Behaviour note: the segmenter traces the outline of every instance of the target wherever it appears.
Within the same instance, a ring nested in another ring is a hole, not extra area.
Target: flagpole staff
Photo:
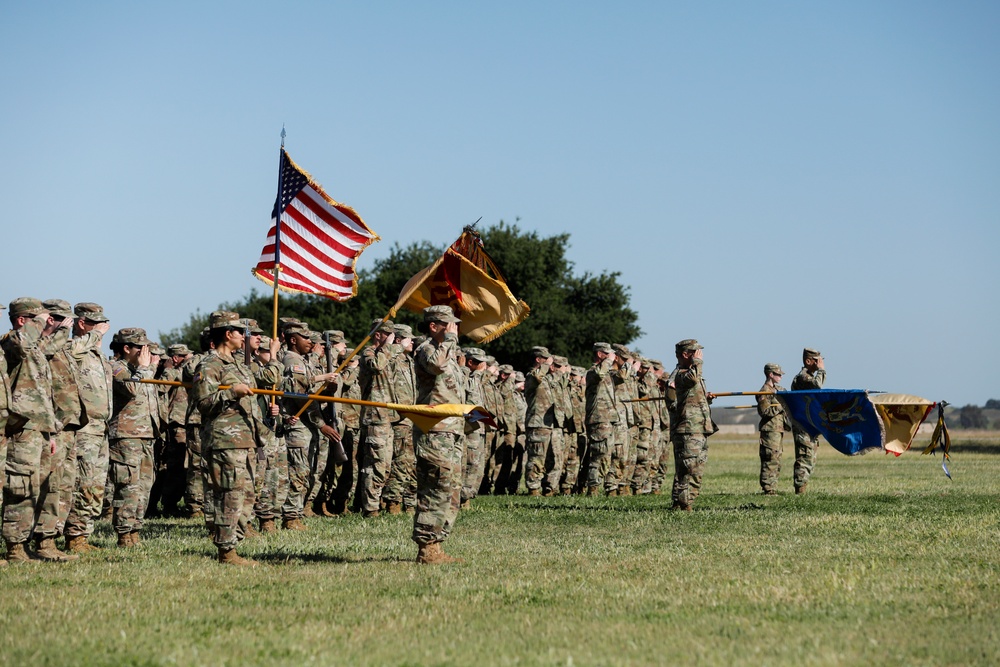
[[[273,278],[272,337],[277,340],[278,334],[278,303],[280,263],[280,239],[282,206],[284,147],[286,132],[283,124],[281,135],[281,143],[279,153],[278,192],[277,193],[275,231],[275,244]]]

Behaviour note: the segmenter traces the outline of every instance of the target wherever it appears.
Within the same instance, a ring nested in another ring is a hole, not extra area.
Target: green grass
[[[112,548],[73,564],[13,566],[0,571],[0,651],[5,665],[480,665],[644,665],[690,663],[710,665],[1000,665],[1000,435],[957,436],[949,481],[941,470],[939,458],[918,455],[845,457],[823,445],[808,496],[791,494],[792,447],[787,443],[779,497],[759,495],[755,439],[720,435],[713,437],[703,491],[693,513],[668,512],[669,496],[606,498],[482,498],[461,515],[446,549],[466,560],[461,566],[416,566],[408,516],[308,520],[309,533],[284,532],[245,542],[240,551],[263,563],[253,570],[218,566],[203,528],[187,519],[149,521],[142,548],[125,552]],[[94,543],[112,547],[111,527],[101,523]]]

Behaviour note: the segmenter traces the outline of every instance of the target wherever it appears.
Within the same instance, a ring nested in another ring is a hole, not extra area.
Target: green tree
[[[496,225],[480,231],[485,248],[503,272],[512,293],[529,304],[532,313],[523,323],[483,347],[500,361],[521,369],[530,366],[530,348],[537,345],[546,345],[556,354],[566,355],[575,365],[590,366],[592,358],[591,348],[594,341],[629,343],[640,335],[637,313],[629,307],[629,289],[618,282],[618,272],[574,275],[572,262],[566,257],[570,236],[566,233],[542,239],[536,232],[525,232],[501,221]],[[375,261],[371,269],[358,271],[358,296],[344,303],[307,295],[280,295],[279,317],[294,317],[308,322],[314,330],[341,329],[355,345],[370,331],[372,319],[384,317],[397,299],[402,288],[411,277],[439,257],[447,247],[424,241],[404,247],[394,244],[388,257]],[[272,293],[254,290],[242,301],[220,305],[220,309],[232,310],[257,320],[266,331],[271,330],[273,309]],[[187,324],[160,336],[164,343],[184,342],[197,349],[199,332],[207,324],[208,316],[196,312]],[[420,314],[400,310],[395,320],[415,327],[420,320]]]
[[[986,429],[990,426],[987,417],[983,413],[982,409],[978,406],[969,404],[961,408],[959,418],[962,428],[971,429]]]

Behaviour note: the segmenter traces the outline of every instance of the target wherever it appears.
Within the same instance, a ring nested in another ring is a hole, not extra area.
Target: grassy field
[[[240,551],[263,563],[253,570],[218,566],[204,529],[192,520],[151,520],[140,550],[109,550],[72,564],[13,566],[0,571],[0,654],[5,665],[645,665],[689,663],[711,665],[997,665],[1000,656],[1000,434],[957,434],[949,481],[940,468],[940,457],[870,455],[848,458],[823,445],[808,496],[791,493],[791,445],[787,443],[780,496],[759,495],[755,439],[745,436],[713,437],[703,493],[692,513],[668,512],[669,496],[606,498],[482,498],[461,515],[447,550],[467,560],[461,565],[431,567],[414,565],[409,516],[308,520],[309,533],[283,532],[245,542]],[[101,523],[95,541],[100,547],[114,544],[109,525]]]

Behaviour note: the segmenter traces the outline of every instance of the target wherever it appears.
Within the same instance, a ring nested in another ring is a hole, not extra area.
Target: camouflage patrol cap
[[[167,349],[167,354],[170,356],[186,356],[193,353],[184,343],[179,343],[170,345]]]
[[[586,375],[586,370],[579,366],[571,366],[571,375],[578,376],[582,377]]]
[[[605,342],[595,342],[593,345],[593,350],[596,352],[600,352],[609,354],[614,353],[613,347],[609,344]]]
[[[105,322],[109,321],[104,312],[103,307],[95,303],[89,302],[82,302],[74,305],[74,314],[78,317],[91,322]]]
[[[486,359],[486,363],[490,366],[494,366],[498,365],[495,357],[491,355],[487,355]]]
[[[394,334],[394,323],[390,320],[383,321],[380,319],[376,319],[371,321],[370,330],[373,334],[377,332],[388,334]]]
[[[547,347],[543,346],[536,346],[531,349],[532,356],[538,358],[536,357],[547,358],[553,357]]]
[[[679,353],[687,351],[694,351],[703,349],[703,346],[699,344],[696,339],[684,339],[675,344],[675,352]]]
[[[279,320],[279,330],[283,330],[293,325],[299,325],[304,323],[297,318],[291,317],[280,317]]]
[[[809,348],[803,348],[803,360],[810,359],[817,359],[821,357],[821,353],[817,350]]]
[[[149,347],[151,354],[157,356],[163,357],[166,353],[166,351],[159,343],[153,342]]]
[[[330,343],[333,344],[346,343],[345,335],[344,335],[343,331],[337,330],[325,330],[323,333],[324,337],[329,339]]]
[[[47,313],[40,300],[30,297],[20,297],[11,301],[9,307],[9,313],[10,317],[30,316],[35,316]]]
[[[396,339],[401,340],[409,338],[413,339],[413,333],[412,329],[409,325],[397,323],[393,327]]]
[[[618,343],[616,343],[611,346],[614,351],[618,357],[623,358],[632,358],[633,354],[626,346]]]
[[[653,364],[652,360],[642,357],[644,358],[640,358],[640,367],[645,368],[652,368]]]
[[[269,352],[269,349],[272,339],[270,336],[262,335],[261,337],[260,346],[259,350],[263,352]]]
[[[287,336],[294,335],[298,335],[309,339],[311,333],[308,327],[301,323],[293,323],[290,324],[282,330],[283,335]]]
[[[423,321],[427,323],[432,322],[457,323],[462,322],[459,318],[455,316],[451,308],[446,305],[434,305],[428,307],[423,310]]]
[[[562,367],[570,365],[567,357],[563,356],[555,355],[551,358],[553,359],[553,366],[558,367]]]
[[[259,326],[258,322],[254,319],[248,318],[240,318],[241,326],[248,329],[252,335],[260,335],[264,333],[263,329]]]
[[[243,328],[243,324],[239,317],[238,313],[230,311],[215,311],[211,313],[209,327],[210,329],[229,328]]]
[[[323,338],[321,333],[317,331],[311,331],[311,329],[308,333],[308,337],[313,344],[321,343],[323,342]]]
[[[74,316],[72,310],[71,304],[67,301],[59,299],[49,299],[42,302],[43,308],[51,315],[63,318],[70,318]]]
[[[767,363],[764,367],[764,374],[774,373],[780,375],[785,375],[780,365],[776,363]]]
[[[516,383],[520,383],[525,381],[525,376],[523,372],[519,371],[518,371],[516,372],[515,373],[515,381]]]
[[[154,343],[148,339],[145,329],[141,328],[123,328],[118,331],[116,335],[119,343],[128,344],[135,346],[150,346]]]
[[[501,364],[498,369],[500,374],[505,374],[510,375],[514,373],[513,367],[509,364]]]
[[[488,355],[481,348],[469,347],[464,349],[466,358],[477,363],[486,362],[488,359]]]

